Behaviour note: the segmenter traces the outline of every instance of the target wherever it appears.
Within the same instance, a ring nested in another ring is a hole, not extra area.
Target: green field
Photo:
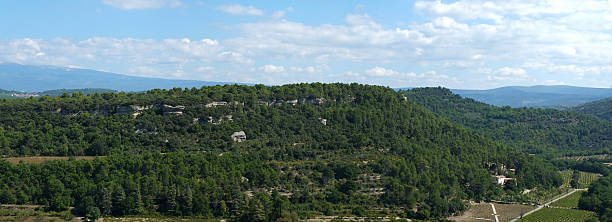
[[[584,188],[588,188],[591,183],[599,178],[599,175],[594,173],[582,172],[580,172],[580,176],[578,181],[579,187],[577,187],[581,189]]]
[[[562,188],[563,187],[571,187],[570,182],[572,178],[572,175],[573,171],[569,170],[564,170],[559,172],[563,180]]]
[[[522,222],[580,222],[586,220],[597,215],[593,212],[589,211],[569,209],[549,208],[544,208],[534,213],[527,216],[520,220]]]
[[[578,191],[564,198],[554,202],[551,204],[550,205],[554,207],[576,208],[578,207],[578,202],[581,195],[581,194],[586,191]]]

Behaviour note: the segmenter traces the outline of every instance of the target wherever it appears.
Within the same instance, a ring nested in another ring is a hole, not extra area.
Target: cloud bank
[[[435,85],[459,88],[491,88],[509,84],[520,85],[546,84],[562,82],[601,87],[612,87],[612,24],[612,7],[608,1],[587,0],[531,1],[514,0],[505,2],[495,2],[472,0],[461,0],[451,3],[438,1],[415,1],[414,11],[424,18],[422,22],[399,26],[380,23],[365,13],[347,15],[343,24],[311,24],[283,19],[285,12],[293,9],[280,10],[263,20],[230,26],[238,34],[224,39],[147,39],[100,37],[78,40],[65,38],[49,39],[36,39],[26,38],[0,41],[0,61],[28,64],[47,64],[63,66],[77,66],[101,69],[112,67],[111,71],[146,76],[231,81],[278,84],[307,81],[346,82],[358,81],[363,83],[388,85],[393,87]],[[173,0],[133,1],[103,0],[103,3],[124,9],[138,9],[181,6],[182,2]],[[253,6],[235,4],[219,6],[215,9],[234,15],[263,16],[265,12]]]

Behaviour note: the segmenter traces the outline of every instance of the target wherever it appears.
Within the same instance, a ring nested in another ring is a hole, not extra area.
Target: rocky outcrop
[[[234,132],[231,136],[232,140],[236,142],[242,142],[247,140],[247,139],[246,135],[244,131],[237,131],[239,132]]]
[[[217,125],[224,121],[233,121],[233,116],[231,115],[226,115],[218,118],[215,118],[211,116],[207,117],[206,123],[210,124]]]
[[[296,99],[294,100],[288,100],[286,103],[290,105],[297,105],[298,104],[298,100]]]
[[[204,105],[204,107],[209,108],[220,106],[224,106],[228,105],[228,102],[222,101],[215,101]]]
[[[130,114],[134,113],[139,112],[153,108],[153,106],[151,105],[146,106],[132,105],[123,105],[121,106],[117,106],[115,111],[116,111],[117,114]]]
[[[326,125],[327,125],[327,119],[322,118],[318,118],[318,120],[319,120],[321,124]]]
[[[160,108],[163,114],[166,115],[182,115],[186,107],[182,105],[173,106],[164,104],[165,105],[161,105]]]
[[[275,105],[290,104],[288,105],[307,104],[311,104],[320,105],[328,102],[329,101],[325,98],[314,98],[312,99],[303,98],[299,99],[296,99],[284,101],[285,100],[272,100],[268,101],[258,100],[258,104],[261,105],[266,105],[270,106]]]

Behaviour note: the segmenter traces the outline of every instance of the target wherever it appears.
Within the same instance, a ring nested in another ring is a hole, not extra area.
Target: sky
[[[267,84],[271,85],[304,82],[354,82],[399,87],[439,86],[464,89],[486,89],[512,85],[567,85],[612,88],[612,0],[556,0],[542,1],[524,0],[482,1],[478,0],[432,1],[387,0],[381,1],[342,0],[224,1],[172,0],[22,0],[3,2],[0,8],[0,63],[15,63],[31,65],[48,65],[99,70],[137,76],[177,79]]]

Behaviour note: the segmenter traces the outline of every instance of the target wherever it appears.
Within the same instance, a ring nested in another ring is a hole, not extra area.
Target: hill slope
[[[467,90],[453,89],[452,92],[468,98],[472,98],[478,101],[497,106],[526,107],[539,107],[566,108],[604,98],[612,96],[612,89],[606,88],[594,88],[567,86],[541,86],[512,86],[486,90]]]
[[[552,165],[538,158],[519,153],[439,117],[422,107],[406,102],[400,94],[388,88],[353,84],[319,84],[315,83],[272,87],[231,85],[185,90],[154,90],[144,93],[115,93],[21,100],[3,100],[0,109],[0,154],[10,156],[49,155],[108,155],[105,159],[61,161],[32,165],[25,164],[15,165],[0,160],[0,187],[9,201],[34,204],[47,204],[50,210],[63,210],[72,205],[82,216],[95,207],[104,215],[155,214],[230,218],[243,221],[270,220],[310,215],[373,215],[385,208],[391,217],[440,218],[465,209],[461,199],[483,200],[507,193],[512,194],[525,188],[558,186],[562,182]],[[504,189],[493,184],[491,175],[502,174],[518,178],[516,185]]]
[[[138,77],[85,69],[73,69],[48,66],[33,66],[14,64],[0,64],[0,89],[30,92],[39,92],[48,90],[65,89],[99,88],[123,91],[144,91],[157,88],[169,89],[174,87],[183,88],[188,88],[215,85],[222,85],[228,83],[185,80],[176,80],[153,78]]]
[[[418,88],[413,90],[403,91],[408,100],[424,106],[443,117],[477,131],[494,139],[532,153],[543,153],[551,155],[588,153],[593,152],[609,152],[612,148],[612,124],[590,116],[564,111],[549,109],[497,107],[461,97],[444,88]]]
[[[571,108],[572,111],[575,111],[579,113],[588,114],[594,115],[600,118],[605,120],[612,121],[612,97],[604,99],[588,103],[575,107]]]

